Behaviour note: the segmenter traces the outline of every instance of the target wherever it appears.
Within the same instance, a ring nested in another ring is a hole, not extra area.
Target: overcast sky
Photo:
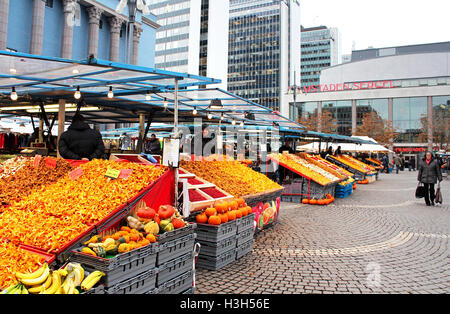
[[[305,27],[324,25],[330,27],[336,27],[340,30],[342,42],[342,54],[351,54],[353,40],[357,50],[372,46],[376,48],[393,46],[450,41],[450,0],[300,0],[301,6],[301,24]]]

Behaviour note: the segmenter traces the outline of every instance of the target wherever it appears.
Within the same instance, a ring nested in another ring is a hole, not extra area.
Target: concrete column
[[[99,29],[100,19],[103,12],[103,10],[97,7],[93,6],[88,8],[87,9],[87,10],[89,18],[89,35],[88,54],[89,56],[93,55],[94,57],[98,57],[98,49],[99,33]]]
[[[137,65],[138,63],[138,58],[139,48],[140,38],[143,30],[142,26],[137,25],[139,24],[134,24],[133,44],[133,50],[132,63],[133,65]]]
[[[76,0],[63,0],[63,9],[64,15],[63,28],[62,47],[61,54],[62,58],[71,58],[72,56],[73,37],[74,21],[75,8]]]
[[[322,132],[322,101],[319,101],[318,104],[318,111],[317,130],[318,132]]]
[[[110,26],[111,37],[110,42],[110,60],[114,62],[118,62],[119,61],[119,57],[120,35],[120,31],[124,20],[118,17],[112,17],[108,19]]]
[[[353,99],[352,102],[352,134],[353,136],[356,135],[357,121],[357,112],[356,99]]]
[[[388,122],[393,129],[393,100],[394,99],[390,98],[388,100]],[[389,141],[389,150],[394,151],[394,140],[392,137]],[[391,163],[393,160],[393,153],[390,152],[389,155],[389,159]]]
[[[34,0],[33,5],[32,25],[31,34],[30,53],[32,54],[41,55],[42,53],[43,42],[44,28],[45,4],[45,0]]]
[[[65,99],[60,99],[59,102],[58,121],[58,143],[61,136],[64,131],[65,121],[65,109],[66,103]],[[58,152],[56,156],[61,157],[59,153],[59,149],[56,151]]]
[[[0,50],[6,50],[7,44],[8,23],[9,9],[9,0],[0,0]]]
[[[429,151],[433,151],[433,141],[434,143],[433,136],[433,127],[434,129],[433,120],[433,105],[432,98],[433,97],[429,96],[427,98],[427,113],[428,139],[428,149]]]

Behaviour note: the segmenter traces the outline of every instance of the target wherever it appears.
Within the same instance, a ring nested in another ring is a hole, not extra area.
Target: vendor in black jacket
[[[101,134],[97,130],[91,129],[89,125],[85,122],[84,117],[77,112],[72,119],[72,123],[68,130],[61,135],[58,145],[60,156],[65,159],[78,160],[85,160],[100,159],[104,158],[105,149]]]

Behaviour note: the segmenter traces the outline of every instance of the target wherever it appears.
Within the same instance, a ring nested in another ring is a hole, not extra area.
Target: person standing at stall
[[[149,154],[153,155],[157,155],[161,156],[162,154],[161,144],[159,140],[157,139],[155,134],[153,134],[152,133],[151,138],[146,144],[146,153]]]
[[[442,174],[437,159],[433,158],[432,153],[428,151],[419,166],[418,181],[424,184],[425,190],[425,201],[427,206],[434,206],[435,194],[435,185],[437,181],[442,182]]]
[[[86,123],[84,117],[77,112],[72,119],[72,123],[68,130],[62,134],[58,143],[58,148],[60,156],[65,159],[77,160],[81,160],[104,159],[105,147],[100,132],[92,128]]]

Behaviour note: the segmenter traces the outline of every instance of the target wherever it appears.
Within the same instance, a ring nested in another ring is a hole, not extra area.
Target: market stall
[[[360,161],[348,155],[344,155],[334,156],[329,155],[325,158],[335,164],[355,174],[355,179],[361,184],[367,184],[376,181],[377,172],[375,168]]]

